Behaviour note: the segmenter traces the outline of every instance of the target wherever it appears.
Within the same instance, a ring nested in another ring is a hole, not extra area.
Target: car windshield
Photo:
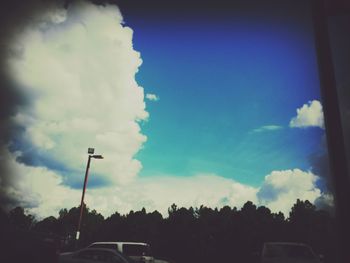
[[[308,247],[300,245],[294,245],[276,244],[266,245],[265,248],[264,254],[263,256],[267,258],[295,258],[310,259],[314,257],[313,253],[311,251]]]
[[[102,243],[98,244],[94,244],[88,247],[95,248],[100,248],[113,249],[117,249],[117,248],[116,244],[105,244]]]

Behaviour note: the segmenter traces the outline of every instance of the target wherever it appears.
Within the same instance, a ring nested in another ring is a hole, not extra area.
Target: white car
[[[149,263],[153,263],[154,261],[154,257],[152,256],[149,244],[145,243],[133,242],[95,242],[88,246],[88,248],[99,248],[114,249],[120,252],[134,260],[138,262]]]
[[[262,254],[262,258],[261,262],[264,263],[321,263],[321,256],[316,255],[311,248],[307,245],[302,243],[282,242],[268,242],[264,244]]]

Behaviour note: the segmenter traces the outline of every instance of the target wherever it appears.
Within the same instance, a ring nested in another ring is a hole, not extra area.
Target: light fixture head
[[[92,158],[99,159],[103,159],[105,158],[101,155],[92,155]]]

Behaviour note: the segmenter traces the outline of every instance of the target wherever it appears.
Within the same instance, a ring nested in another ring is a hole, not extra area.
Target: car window
[[[146,255],[150,255],[150,251],[149,246],[144,245],[128,244],[124,244],[123,247],[123,251],[126,255],[131,256],[137,256]]]

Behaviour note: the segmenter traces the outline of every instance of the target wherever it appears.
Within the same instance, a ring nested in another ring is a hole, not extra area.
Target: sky
[[[159,96],[160,100],[156,103],[149,105],[150,121],[142,128],[148,139],[138,156],[145,166],[140,175],[160,174],[166,171],[180,176],[198,172],[215,172],[223,176],[258,186],[263,180],[263,176],[274,169],[283,170],[298,167],[305,169],[310,168],[306,157],[317,149],[323,131],[319,129],[288,130],[290,119],[296,115],[296,109],[313,100],[320,100],[316,61],[311,37],[305,36],[307,29],[303,29],[299,32],[291,26],[275,25],[271,22],[261,25],[252,24],[250,17],[229,21],[210,21],[204,20],[173,22],[165,22],[162,27],[158,27],[156,22],[147,24],[132,17],[129,23],[126,16],[126,24],[138,30],[134,37],[135,49],[140,50],[144,62],[136,78],[140,84]],[[284,147],[289,145],[294,141],[299,142],[287,153]]]
[[[240,207],[248,200],[268,207],[274,212],[282,211],[286,216],[297,199],[308,200],[316,204],[321,200],[329,205],[333,201],[320,167],[322,157],[326,154],[325,133],[310,9],[307,1],[268,1],[251,5],[238,0],[233,6],[223,2],[215,4],[204,1],[200,4],[179,2],[166,5],[156,0],[141,4],[132,1],[100,5],[78,0],[65,7],[60,2],[48,2],[44,5],[38,1],[32,1],[32,12],[16,10],[22,19],[12,27],[10,15],[6,21],[9,29],[2,33],[1,72],[4,90],[2,106],[8,110],[1,117],[1,159],[2,165],[0,187],[3,206],[8,209],[19,204],[38,217],[56,215],[61,208],[68,208],[79,205],[88,147],[93,147],[104,156],[103,160],[92,159],[86,199],[86,205],[107,216],[117,211],[124,213],[144,207],[149,211],[157,210],[166,216],[168,207],[173,203],[185,207],[205,205],[213,207],[232,206]]]

